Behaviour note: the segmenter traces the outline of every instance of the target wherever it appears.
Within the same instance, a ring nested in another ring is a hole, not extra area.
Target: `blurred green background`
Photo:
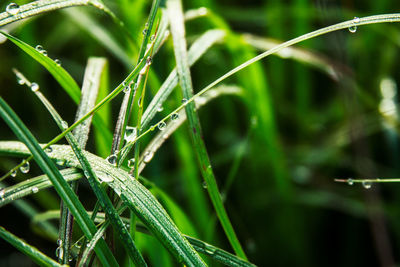
[[[229,78],[223,83],[239,85],[244,90],[241,96],[223,96],[213,101],[199,111],[207,146],[220,188],[226,198],[226,208],[250,261],[261,266],[393,266],[400,261],[400,185],[393,183],[374,185],[368,190],[357,184],[334,183],[334,178],[398,178],[400,154],[398,114],[400,71],[400,24],[381,24],[360,27],[354,34],[344,30],[313,39],[269,57]],[[213,47],[191,68],[194,88],[198,91],[234,67],[279,42],[285,41],[319,28],[357,17],[400,11],[400,2],[392,0],[364,0],[225,1],[184,1],[185,10],[207,8],[199,17],[186,21],[188,45],[208,29],[221,28],[228,32],[223,42]],[[73,8],[50,13],[6,27],[11,33],[33,46],[40,44],[47,50],[50,57],[60,59],[64,68],[81,84],[87,59],[91,56],[106,57],[109,61],[110,91],[128,74],[134,64],[151,1],[135,0],[104,1],[126,25],[130,37],[108,17],[89,7]],[[206,190],[202,188],[200,176],[185,125],[157,152],[143,175],[165,190],[182,208],[191,220],[199,238],[232,251],[211,209]],[[72,122],[77,107],[43,68],[9,42],[1,42],[0,47],[0,92],[41,142],[47,142],[59,132],[45,109],[27,89],[18,85],[11,69],[16,67],[31,80],[39,83],[42,91],[59,111],[66,121]],[[50,255],[54,255],[56,244],[39,238],[28,230],[29,220],[10,204],[0,211],[0,223]],[[153,95],[175,65],[171,39],[153,59],[147,101]],[[56,192],[49,190],[29,199],[40,210],[57,209]],[[147,248],[143,240],[143,248],[153,265],[160,266],[174,265],[163,258],[157,260],[156,247]],[[7,266],[12,260],[14,249],[1,241],[0,266]],[[178,87],[164,107],[163,116],[180,104],[181,93]],[[113,129],[122,97],[112,101],[109,127]],[[19,159],[1,158],[0,165],[2,174],[18,163]],[[0,140],[16,139],[4,123],[0,122]],[[87,150],[108,156],[94,145],[93,138]],[[90,209],[94,196],[81,194]],[[29,175],[16,177],[21,180],[41,172],[35,166]],[[1,1],[0,6],[3,11],[8,2]],[[90,190],[83,185],[80,193]],[[20,5],[27,1],[15,1]]]

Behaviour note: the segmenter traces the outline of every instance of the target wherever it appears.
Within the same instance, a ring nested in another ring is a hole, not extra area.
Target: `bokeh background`
[[[222,83],[241,86],[242,95],[224,96],[212,101],[199,111],[206,143],[228,213],[250,260],[260,266],[396,266],[400,261],[400,183],[373,184],[368,190],[360,184],[335,183],[333,178],[400,178],[399,110],[400,56],[400,23],[360,26],[355,33],[343,30],[312,39],[256,63]],[[199,16],[186,22],[188,45],[207,30],[217,28],[227,31],[224,41],[213,47],[192,67],[194,89],[198,91],[237,65],[278,43],[322,27],[358,17],[387,13],[397,13],[400,9],[400,2],[393,0],[361,0],[221,1],[204,0],[200,1],[184,1],[185,10],[202,8]],[[40,44],[47,50],[50,57],[60,59],[64,68],[81,84],[87,59],[92,56],[108,58],[110,91],[128,74],[136,60],[138,47],[151,2],[142,0],[104,1],[126,25],[130,37],[108,17],[90,7],[73,8],[46,14],[6,27],[9,32],[33,46]],[[201,180],[185,124],[163,145],[142,175],[163,189],[180,205],[193,223],[197,237],[230,251],[230,247],[216,219]],[[73,122],[76,106],[45,69],[9,42],[3,41],[0,45],[0,95],[12,106],[41,142],[47,142],[59,132],[45,109],[29,90],[17,84],[12,68],[16,68],[40,85],[42,91],[59,111],[66,121]],[[12,204],[1,209],[0,224],[50,255],[54,255],[56,244],[37,235],[30,225],[30,218]],[[153,60],[146,102],[150,100],[174,66],[172,40],[168,41]],[[162,248],[144,239],[142,247],[153,266],[166,266],[176,264],[161,253]],[[58,197],[54,191],[48,190],[27,199],[40,211],[58,208]],[[0,266],[17,266],[21,261],[25,265],[31,264],[10,246],[0,241]],[[180,104],[181,92],[177,87],[158,119]],[[109,128],[113,129],[121,100],[120,96],[110,104]],[[0,162],[1,173],[5,173],[21,159],[1,157]],[[4,181],[9,184],[40,174],[40,170],[33,165],[31,173]],[[15,139],[11,131],[0,121],[0,140]],[[106,157],[107,153],[97,147],[92,138],[87,150]],[[94,202],[93,195],[82,193],[81,197],[89,210]],[[8,2],[1,1],[0,7],[3,11]],[[90,192],[84,184],[80,192]],[[15,1],[20,5],[27,1]]]

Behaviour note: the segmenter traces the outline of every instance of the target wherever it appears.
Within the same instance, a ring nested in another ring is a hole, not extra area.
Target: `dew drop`
[[[117,162],[117,155],[113,154],[109,156],[105,159],[109,162],[109,163],[115,166],[116,166]]]
[[[25,162],[20,168],[20,171],[23,173],[28,173],[30,169],[30,164],[29,162]]]
[[[17,77],[17,83],[20,85],[24,85],[25,84],[25,80],[18,76]]]
[[[6,8],[6,12],[11,15],[13,15],[13,16],[18,14],[20,10],[20,6],[18,4],[14,3],[10,3]]]
[[[154,33],[152,36],[151,34],[150,41],[154,41],[156,37]]]
[[[66,121],[62,121],[61,124],[61,125],[64,130],[68,128],[68,123]]]
[[[76,241],[75,247],[79,249],[80,249],[82,245],[82,241],[78,241],[77,243]]]
[[[46,154],[47,153],[51,153],[53,150],[51,146],[50,146],[46,148],[45,149]]]
[[[61,166],[65,165],[66,161],[63,159],[57,159],[56,162],[57,165]]]
[[[185,105],[186,105],[188,100],[185,98],[184,97],[181,101],[182,104]]]
[[[353,179],[349,178],[348,180],[347,178],[347,184],[349,185],[353,185],[354,183]]]
[[[16,177],[17,173],[18,172],[14,169],[15,170],[12,170],[10,174],[12,178],[13,177]]]
[[[357,29],[356,23],[357,25],[360,21],[360,18],[356,17],[354,17],[353,22],[354,25],[353,25],[348,28],[349,32],[354,33],[358,30]]]
[[[44,49],[42,45],[38,45],[34,48],[39,52],[42,52]]]
[[[203,180],[202,187],[205,189],[209,188],[208,187],[207,183],[204,181]]]
[[[114,181],[114,178],[110,175],[107,173],[103,172],[99,175],[98,176],[98,177],[102,182],[109,183]]]
[[[62,259],[63,259],[64,254],[63,249],[62,247],[59,247],[57,248],[55,253],[57,258]]]
[[[146,60],[146,63],[149,67],[152,63],[152,57],[150,56],[148,56]]]
[[[129,168],[133,168],[135,164],[135,158],[132,158],[128,160],[128,166]]]
[[[366,189],[370,189],[372,185],[371,182],[364,181],[363,183],[362,181],[362,186]]]
[[[179,114],[177,113],[175,113],[171,115],[171,120],[174,121],[178,120],[179,118]]]
[[[61,66],[61,61],[59,59],[55,59],[54,61],[57,66]]]
[[[163,131],[166,127],[166,123],[164,122],[160,122],[158,125],[158,129],[161,131]]]
[[[124,87],[123,90],[123,91],[125,94],[130,92],[130,86],[128,85]]]
[[[136,127],[127,126],[125,130],[124,138],[126,142],[131,142],[135,140],[137,136],[137,131]]]
[[[57,245],[60,246],[62,246],[63,242],[61,239],[58,239],[57,241]]]
[[[38,84],[34,82],[32,84],[31,82],[30,88],[33,92],[37,92],[40,88]]]
[[[35,193],[39,192],[39,188],[37,187],[32,187],[31,191],[33,192],[31,193]]]
[[[145,36],[146,35],[148,31],[147,27],[143,29],[142,34]]]
[[[210,255],[212,255],[216,252],[216,248],[208,244],[204,244],[204,248],[206,253]]]
[[[1,201],[4,197],[5,193],[5,189],[3,188],[1,189],[0,190],[0,199]]]
[[[144,154],[143,161],[145,163],[149,163],[153,157],[154,155],[154,153],[149,151],[148,151]]]
[[[163,106],[160,104],[158,104],[157,107],[157,112],[159,112],[163,111]]]

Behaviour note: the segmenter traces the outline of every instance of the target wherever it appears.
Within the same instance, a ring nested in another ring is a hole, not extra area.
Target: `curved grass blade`
[[[45,255],[36,248],[30,245],[21,239],[6,230],[2,227],[0,227],[0,238],[4,239],[6,241],[25,254],[36,263],[41,266],[61,266],[61,265]]]
[[[185,108],[189,124],[189,130],[196,156],[200,165],[200,169],[203,177],[207,185],[207,189],[212,203],[223,228],[228,239],[236,254],[245,259],[247,259],[233,228],[222,202],[222,201],[208,155],[202,136],[199,118],[195,110],[195,106],[193,102],[185,104]],[[181,1],[177,0],[171,0],[167,2],[167,11],[170,19],[171,31],[173,39],[175,56],[177,65],[177,71],[184,98],[190,100],[193,96],[193,89],[188,61],[186,46],[184,23]]]
[[[55,61],[48,57],[44,55],[23,41],[4,32],[0,31],[0,33],[7,37],[7,38],[21,49],[48,70],[57,81],[64,89],[77,104],[80,99],[80,89],[75,81],[63,67],[58,65]]]
[[[1,189],[2,195],[0,199],[0,207],[4,206],[10,203],[15,200],[34,194],[44,189],[51,187],[52,185],[51,181],[48,179],[47,175],[43,175],[26,180],[14,185]],[[68,168],[60,171],[61,174],[67,182],[77,180],[83,177],[82,172],[76,169],[72,168]]]
[[[0,27],[16,21],[41,14],[47,12],[65,8],[77,6],[84,6],[91,5],[96,7],[102,10],[106,11],[104,5],[100,1],[82,0],[40,0],[38,1],[34,1],[30,3],[23,5],[19,6],[18,12],[14,15],[7,12],[0,13]]]
[[[83,152],[96,174],[102,181],[109,181],[108,184],[121,198],[124,202],[140,219],[146,226],[175,257],[179,262],[183,262],[189,266],[205,266],[204,262],[179,231],[164,209],[152,194],[137,180],[132,178],[128,173],[121,169],[116,168],[103,159],[84,150]],[[47,154],[50,158],[55,160],[60,159],[65,161],[65,167],[82,168],[70,146],[64,145],[51,145],[52,152]],[[22,143],[13,141],[5,142],[0,142],[0,151],[7,151],[16,155],[29,155],[29,151]]]
[[[139,266],[147,266],[147,265],[142,256],[136,247],[134,242],[125,226],[122,222],[111,201],[102,187],[101,187],[99,179],[87,159],[83,153],[79,143],[73,134],[70,132],[66,134],[66,138],[71,146],[75,155],[79,161],[81,167],[92,189],[111,222],[115,231],[117,231],[128,254],[134,263]],[[35,93],[48,110],[55,121],[62,132],[65,129],[64,122],[59,114],[41,92],[37,91]],[[87,114],[85,109],[82,114],[78,114],[77,118],[80,118],[83,114]],[[78,127],[74,129],[79,129]],[[86,108],[90,108],[90,106]]]
[[[66,204],[76,219],[77,222],[87,238],[92,238],[97,229],[94,224],[90,219],[75,193],[72,190],[62,176],[54,164],[39,145],[31,133],[4,100],[0,96],[0,115],[9,126],[18,138],[24,142],[31,152],[35,160],[44,173],[46,173],[53,184],[55,189],[59,195]],[[96,245],[96,252],[101,262],[111,266],[119,266],[113,255],[106,245],[104,241]]]

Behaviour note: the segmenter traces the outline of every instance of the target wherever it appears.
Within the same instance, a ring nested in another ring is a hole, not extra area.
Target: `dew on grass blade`
[[[127,126],[125,130],[124,138],[126,142],[131,142],[135,140],[137,136],[137,131],[136,127]]]
[[[184,97],[181,101],[182,104],[185,105],[186,105],[188,100],[185,98]]]
[[[33,92],[37,92],[40,88],[38,84],[34,82],[32,84],[31,82],[30,88]]]
[[[114,178],[109,174],[105,172],[100,172],[102,173],[99,173],[98,177],[101,181],[106,183],[110,183],[114,181]]]
[[[164,122],[160,122],[158,125],[158,129],[161,131],[163,131],[166,127],[166,123]]]
[[[205,190],[206,189],[208,188],[207,182],[206,184],[206,181],[203,181],[202,186]]]
[[[129,159],[127,163],[129,168],[133,168],[135,164],[135,158],[130,158],[132,159]]]
[[[23,173],[28,173],[30,169],[30,164],[29,162],[25,162],[20,168],[20,171]]]
[[[109,163],[115,166],[117,163],[117,156],[116,154],[112,154],[110,155],[105,159],[109,162],[107,163]]]
[[[66,121],[62,121],[61,124],[61,125],[64,130],[68,128],[68,123]]]
[[[32,187],[31,191],[33,192],[31,193],[35,193],[39,192],[39,188],[37,187]]]
[[[62,239],[58,239],[57,241],[57,245],[60,246],[62,246],[63,242]]]
[[[17,170],[13,169],[10,174],[11,176],[12,177],[16,177],[17,173]]]
[[[6,8],[6,12],[11,15],[13,15],[13,16],[18,14],[20,10],[20,6],[18,4],[14,3],[10,3]]]
[[[46,154],[47,153],[51,153],[53,150],[51,146],[50,146],[46,148],[45,149]]]
[[[144,154],[143,161],[145,163],[149,163],[153,157],[154,155],[154,153],[149,151],[148,151]]]
[[[4,197],[5,193],[5,189],[3,188],[1,188],[0,191],[0,199],[1,201]]]
[[[152,64],[152,57],[150,56],[148,56],[146,60],[146,65],[149,66]]]
[[[350,179],[347,179],[347,184],[349,185],[353,185],[354,183],[353,179],[352,178],[348,178]]]
[[[47,56],[47,52],[43,47],[42,45],[37,45],[35,48],[36,50],[45,56]]]
[[[157,112],[159,112],[163,111],[163,106],[160,104],[158,104],[157,107]]]
[[[208,244],[204,244],[204,249],[207,254],[212,255],[216,252],[216,248]]]
[[[356,17],[354,17],[353,22],[354,25],[353,25],[348,28],[349,32],[354,33],[357,31],[357,27],[356,25],[360,22],[360,18]]]
[[[362,184],[362,186],[366,189],[370,189],[372,185],[372,183],[367,181],[363,181]]]
[[[25,84],[25,80],[18,75],[16,76],[17,78],[17,83],[20,85],[24,85]]]
[[[58,247],[55,252],[57,258],[62,259],[63,259],[64,254],[63,249],[62,247]]]
[[[179,114],[177,113],[175,113],[171,115],[171,120],[174,121],[178,120],[179,118]]]
[[[57,66],[61,66],[61,61],[59,59],[55,59],[54,62],[55,62]]]

